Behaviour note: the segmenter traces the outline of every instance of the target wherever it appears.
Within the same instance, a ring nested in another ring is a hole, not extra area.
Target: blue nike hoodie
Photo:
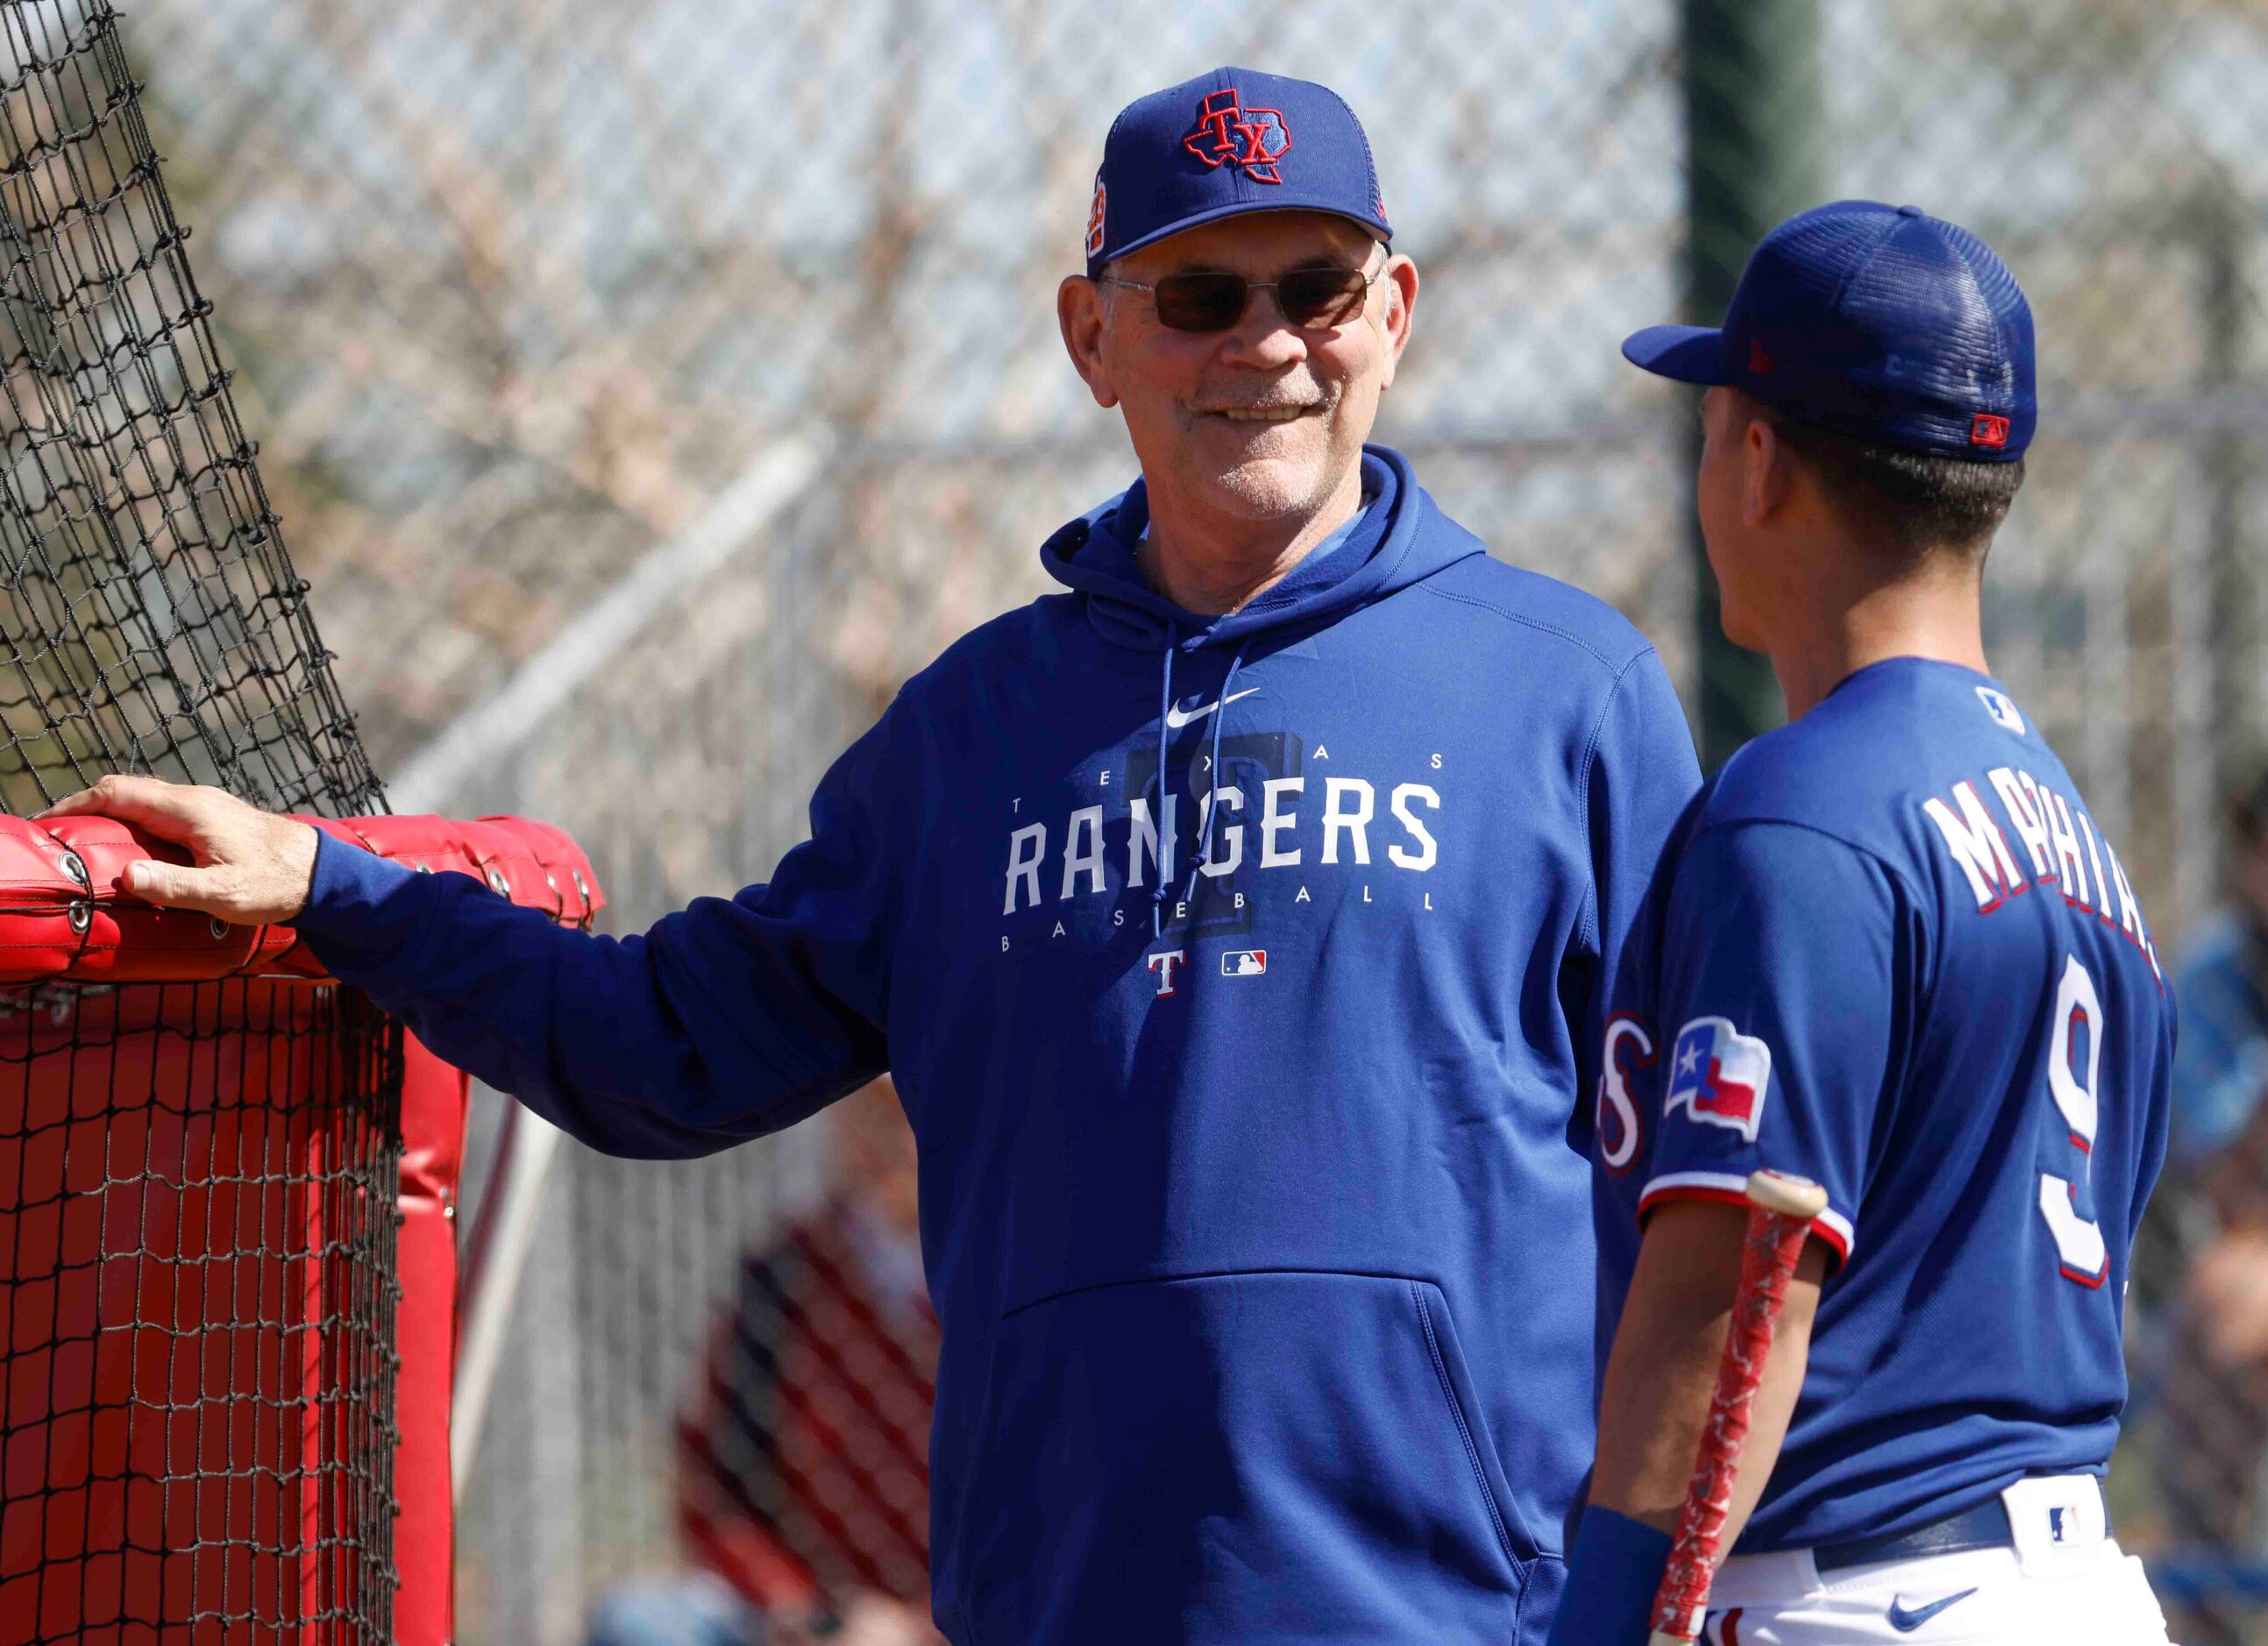
[[[1594,1260],[1587,1165],[1565,1143],[1571,1106],[1593,1090],[1606,980],[1661,842],[1699,781],[1684,720],[1653,650],[1608,606],[1565,585],[1495,562],[1420,489],[1399,454],[1367,450],[1367,507],[1352,529],[1236,614],[1194,617],[1145,587],[1132,558],[1147,517],[1140,484],[1056,534],[1042,560],[1068,589],[979,628],[913,680],[820,785],[806,841],[735,899],[704,899],[629,939],[564,932],[461,876],[420,877],[327,838],[299,927],[337,977],[362,987],[438,1050],[600,1150],[648,1158],[696,1156],[783,1128],[889,1069],[919,1142],[923,1248],[945,1336],[932,1444],[932,1578],[938,1621],[955,1645],[1540,1642],[1561,1584],[1566,1523],[1592,1452]]]

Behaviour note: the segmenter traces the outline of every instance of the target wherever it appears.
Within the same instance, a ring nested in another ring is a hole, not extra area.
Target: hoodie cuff
[[[1667,1566],[1672,1543],[1671,1536],[1612,1510],[1594,1505],[1586,1508],[1570,1558],[1570,1572],[1546,1646],[1647,1646],[1655,1593]]]
[[[306,902],[288,924],[298,930],[334,976],[347,980],[356,960],[366,965],[403,949],[416,935],[429,909],[434,876],[424,875],[319,830],[317,853]]]

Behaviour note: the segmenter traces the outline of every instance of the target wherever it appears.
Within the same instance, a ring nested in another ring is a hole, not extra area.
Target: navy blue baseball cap
[[[1191,226],[1245,213],[1291,209],[1319,210],[1351,220],[1383,242],[1391,239],[1372,154],[1364,129],[1345,101],[1324,85],[1236,68],[1224,68],[1138,99],[1121,112],[1108,133],[1094,192],[1085,241],[1087,275],[1094,278],[1110,261]]]
[[[1771,231],[1750,257],[1721,328],[1664,326],[1640,330],[1622,345],[1630,362],[1656,374],[1695,384],[1734,386],[1806,425],[1907,451],[1978,461],[2012,461],[2023,455],[2037,423],[2033,320],[2027,298],[2006,264],[1977,236],[1912,207],[1845,200],[1804,212]]]

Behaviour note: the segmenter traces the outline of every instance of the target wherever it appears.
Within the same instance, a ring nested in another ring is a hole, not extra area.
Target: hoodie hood
[[[1132,650],[1154,652],[1173,644],[1186,651],[1237,643],[1256,634],[1342,613],[1414,584],[1486,549],[1479,540],[1447,521],[1417,482],[1406,459],[1388,447],[1366,445],[1361,459],[1366,505],[1344,540],[1320,547],[1278,584],[1235,612],[1210,617],[1189,613],[1148,586],[1138,570],[1133,550],[1150,523],[1145,482],[1140,481],[1059,530],[1041,548],[1042,564],[1053,577],[1086,598],[1090,621],[1107,642]]]

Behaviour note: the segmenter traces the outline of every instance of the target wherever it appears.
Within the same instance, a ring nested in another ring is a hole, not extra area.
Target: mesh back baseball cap
[[[1346,218],[1382,241],[1391,239],[1370,147],[1360,123],[1343,98],[1321,85],[1235,68],[1223,68],[1136,100],[1121,112],[1108,135],[1092,200],[1085,245],[1087,275],[1096,277],[1109,261],[1189,227],[1245,213],[1291,209],[1319,210]]]
[[[2013,461],[2027,450],[2037,422],[2033,320],[2025,294],[2001,260],[1977,236],[1914,208],[1854,199],[1823,206],[1791,218],[1767,235],[1746,267],[1721,328],[1661,325],[1639,331],[1623,344],[1626,358],[1650,372],[1695,384],[1734,386],[1801,423],[1906,451],[1980,461]]]

